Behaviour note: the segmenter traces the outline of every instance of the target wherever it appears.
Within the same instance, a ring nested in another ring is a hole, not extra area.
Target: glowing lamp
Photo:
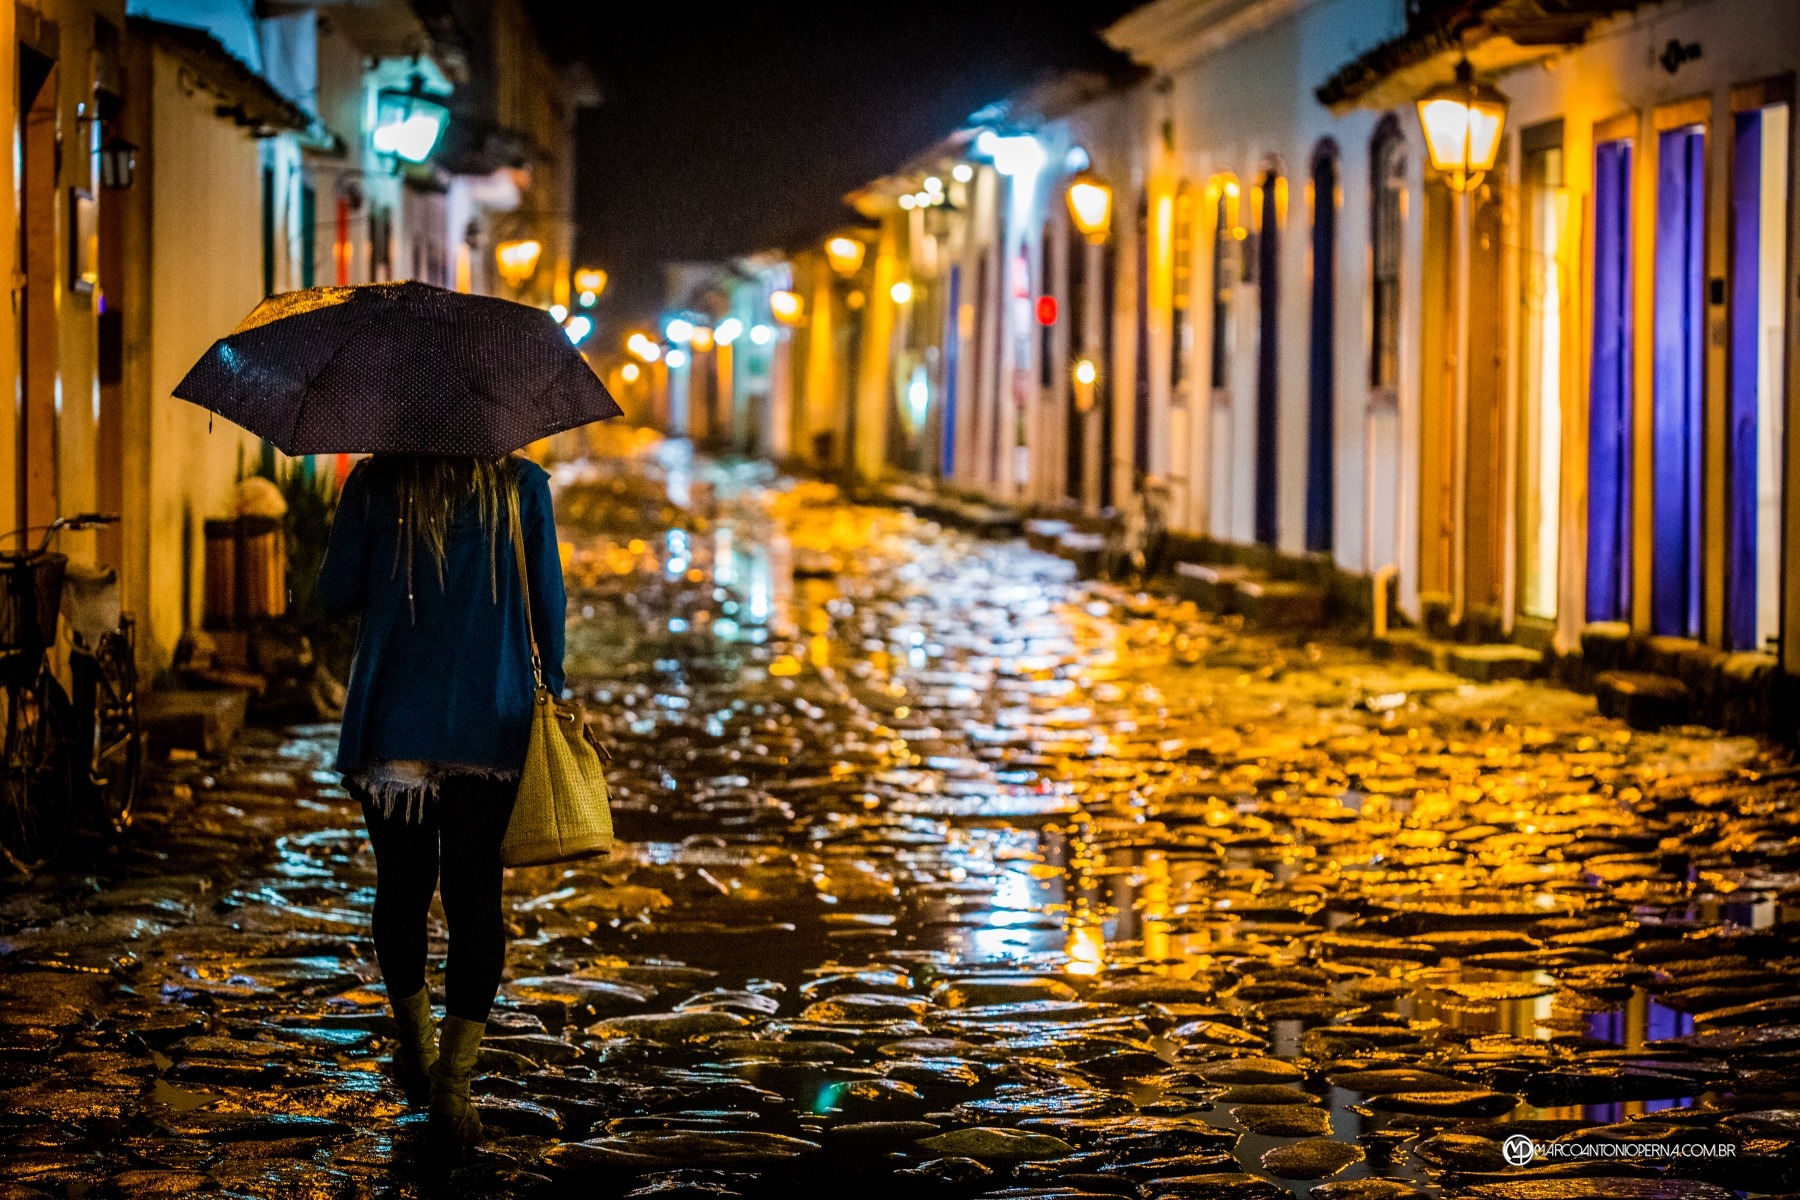
[[[902,194],[898,199],[899,206],[904,210],[911,210],[917,206],[917,200],[913,194]]]
[[[689,361],[689,355],[678,346],[669,350],[666,357],[668,367],[672,369],[679,369],[685,367]]]
[[[1084,175],[1077,177],[1067,189],[1066,198],[1071,217],[1077,229],[1092,243],[1103,243],[1109,235],[1113,194],[1111,187],[1092,177]]]
[[[1416,103],[1431,163],[1455,191],[1468,191],[1476,187],[1485,173],[1495,165],[1507,109],[1507,99],[1495,88],[1474,82],[1470,63],[1465,59],[1457,64],[1455,80],[1432,89]]]
[[[743,332],[744,326],[737,317],[728,317],[717,325],[713,331],[714,342],[721,346],[730,346]]]
[[[689,339],[692,349],[698,352],[705,352],[711,350],[714,344],[714,330],[707,326],[695,326]]]
[[[1076,383],[1085,387],[1093,385],[1097,378],[1097,367],[1091,359],[1081,358],[1076,361],[1073,370],[1073,376]]]
[[[803,309],[801,297],[792,291],[781,290],[771,293],[769,300],[771,312],[777,320],[785,324],[794,325],[800,321]]]
[[[913,297],[913,288],[909,281],[901,280],[895,282],[890,289],[890,296],[895,303],[903,305],[910,302]]]
[[[571,342],[578,344],[592,332],[593,322],[591,318],[584,314],[577,314],[567,320],[564,329]]]
[[[1009,176],[1034,174],[1046,164],[1047,156],[1040,142],[1033,136],[1026,134],[1003,136],[992,130],[986,130],[976,138],[975,147],[977,153],[989,157],[1000,174]]]
[[[664,328],[665,337],[670,342],[676,345],[684,345],[695,335],[695,327],[691,322],[681,317],[676,317],[667,322]]]
[[[406,90],[384,90],[378,93],[375,125],[371,133],[371,143],[377,152],[393,156],[411,163],[423,163],[434,150],[449,119],[449,110],[446,105],[423,90],[423,79],[415,74]]]
[[[573,273],[573,283],[576,290],[583,293],[592,293],[596,298],[605,291],[609,278],[606,271],[596,268],[580,268]],[[584,299],[584,303],[590,303]]]
[[[568,311],[565,305],[559,304],[552,304],[547,310],[552,319],[561,324],[568,317]]]
[[[621,378],[626,383],[635,383],[641,376],[641,369],[636,362],[626,362],[621,369]]]
[[[831,268],[840,275],[848,277],[856,273],[862,265],[866,248],[862,241],[852,237],[839,235],[827,240],[824,247],[826,256]]]
[[[499,272],[510,286],[519,287],[533,276],[543,251],[542,243],[535,239],[516,239],[499,243],[495,249],[496,262]]]
[[[1040,325],[1048,327],[1055,324],[1058,314],[1058,304],[1056,298],[1050,295],[1039,296],[1035,310],[1037,319]]]
[[[655,362],[661,357],[662,351],[661,347],[641,332],[634,332],[627,340],[627,349],[633,354],[647,363]]]
[[[766,345],[774,339],[774,331],[771,327],[761,324],[756,324],[751,327],[749,334],[750,339],[753,344],[759,346]]]
[[[951,174],[954,181],[965,183],[970,181],[973,177],[973,167],[966,163],[960,163],[953,167]]]

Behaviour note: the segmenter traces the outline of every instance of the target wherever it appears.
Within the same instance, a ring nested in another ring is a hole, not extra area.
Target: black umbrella
[[[559,431],[621,415],[621,409],[554,319],[546,311],[502,299],[453,292],[423,283],[404,282],[307,289],[267,298],[231,335],[218,340],[173,392],[268,440],[288,455],[382,452],[499,456]]]

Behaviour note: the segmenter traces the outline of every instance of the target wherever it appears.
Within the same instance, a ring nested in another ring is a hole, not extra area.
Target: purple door
[[[1633,370],[1632,336],[1631,195],[1632,142],[1623,138],[1595,147],[1594,309],[1590,391],[1589,490],[1586,617],[1590,622],[1627,619],[1630,597],[1631,405]]]
[[[1652,628],[1658,634],[1697,638],[1700,631],[1703,410],[1705,390],[1705,134],[1701,125],[1662,132],[1659,142],[1655,298],[1652,453],[1653,479]]]

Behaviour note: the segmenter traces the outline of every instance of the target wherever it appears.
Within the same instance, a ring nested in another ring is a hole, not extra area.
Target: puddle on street
[[[848,506],[820,483],[770,487],[760,469],[697,465],[666,447],[632,460],[559,469],[569,595],[568,678],[610,744],[618,850],[605,861],[513,872],[507,895],[516,936],[477,1091],[492,1140],[456,1180],[472,1194],[763,1196],[863,1180],[893,1194],[1391,1200],[1435,1190],[1490,1200],[1708,1200],[1800,1190],[1800,779],[1770,747],[1690,729],[1646,736],[1595,716],[1589,699],[1534,684],[1477,685],[1074,579],[1068,564],[1013,543],[985,542],[891,509]],[[352,1194],[372,1181],[419,1178],[415,1124],[376,1069],[389,1026],[366,935],[372,864],[341,792],[294,766],[330,747],[323,726],[269,746],[233,780],[208,776],[185,836],[230,839],[229,802],[266,838],[266,860],[212,894],[165,861],[101,912],[68,898],[9,909],[6,1079],[13,1180],[109,1180],[127,1170],[200,1171],[249,1194]],[[1732,1156],[1507,1163],[1501,1145],[1516,1132],[1546,1143],[1601,1140],[1730,1144]],[[142,922],[132,964],[96,958],[125,920]],[[309,804],[295,807],[258,774],[278,764]],[[279,1143],[281,1172],[255,1174],[249,1147]]]

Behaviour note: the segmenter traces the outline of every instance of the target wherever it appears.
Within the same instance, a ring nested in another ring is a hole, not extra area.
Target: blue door
[[[1780,634],[1785,390],[1783,385],[1786,299],[1789,124],[1789,104],[1778,103],[1735,113],[1731,199],[1730,314],[1728,378],[1726,642],[1731,649],[1767,648]]]
[[[1703,126],[1689,126],[1660,134],[1656,236],[1652,458],[1653,476],[1652,629],[1658,634],[1697,638],[1700,631],[1703,410],[1705,389],[1705,140]]]
[[[1590,393],[1589,484],[1586,617],[1590,621],[1624,620],[1629,616],[1631,556],[1630,552],[1632,343],[1631,196],[1632,142],[1627,138],[1599,144],[1595,153],[1594,311]]]

